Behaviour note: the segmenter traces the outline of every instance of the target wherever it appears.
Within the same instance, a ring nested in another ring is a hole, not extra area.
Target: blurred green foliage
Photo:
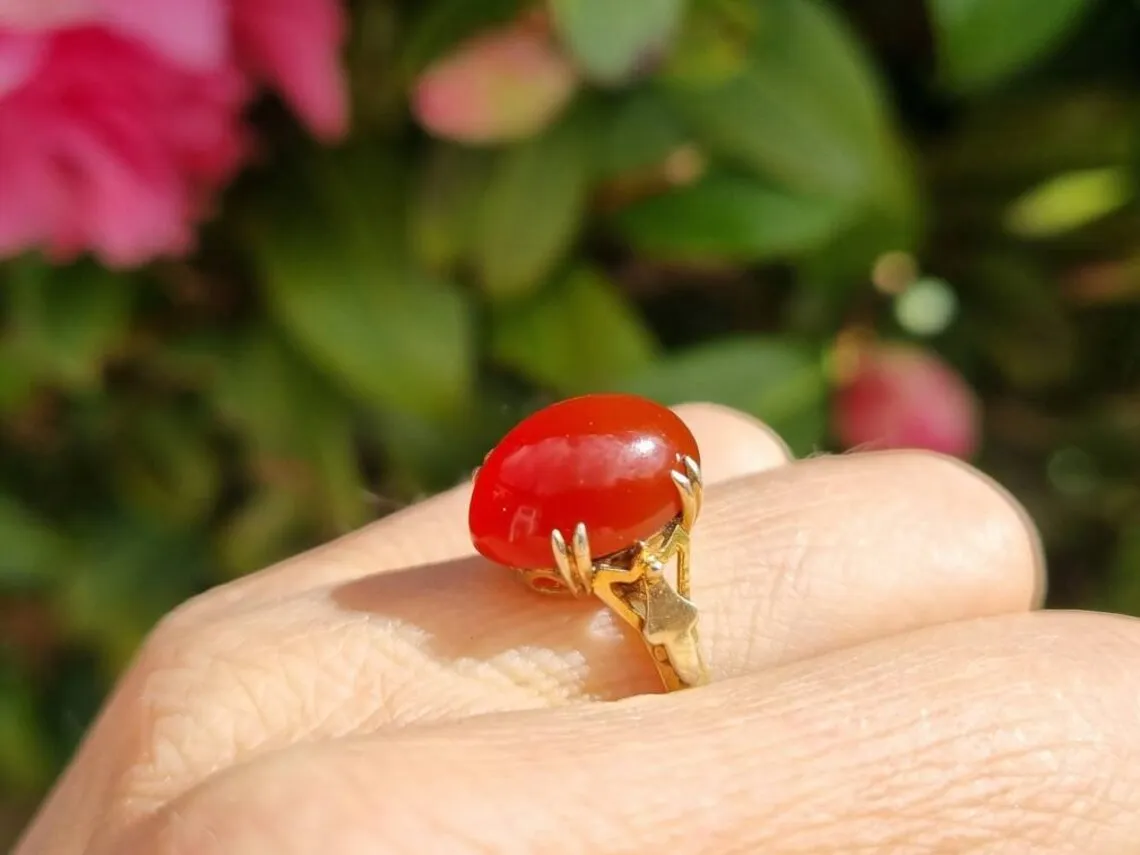
[[[335,152],[315,149],[271,102],[258,109],[266,162],[234,185],[193,258],[117,275],[84,262],[58,269],[30,257],[2,268],[0,491],[0,783],[13,795],[32,800],[62,764],[106,689],[156,618],[184,599],[459,481],[518,416],[554,398],[597,389],[630,389],[671,401],[718,400],[768,419],[800,454],[830,448],[827,413],[836,339],[853,329],[919,340],[953,362],[981,392],[987,411],[981,466],[1018,494],[1042,528],[1052,563],[1054,601],[1140,613],[1140,218],[1135,203],[1140,103],[1140,6],[1111,0],[850,0],[552,0],[554,27],[591,83],[546,132],[516,144],[474,149],[429,139],[410,122],[405,96],[416,73],[467,35],[518,12],[517,0],[358,0],[350,61],[357,113],[355,138]],[[888,251],[912,253],[920,270],[897,286],[877,273]]]

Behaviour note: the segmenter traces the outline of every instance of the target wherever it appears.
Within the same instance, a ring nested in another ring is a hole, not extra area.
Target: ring
[[[490,561],[514,569],[528,586],[539,593],[578,597],[595,596],[642,635],[667,692],[702,685],[709,680],[699,647],[697,609],[690,598],[690,534],[701,508],[702,496],[699,449],[688,427],[669,409],[643,397],[621,394],[595,394],[568,399],[542,409],[520,422],[489,452],[475,473],[468,524],[475,549]],[[667,580],[667,568],[676,563],[675,588]]]

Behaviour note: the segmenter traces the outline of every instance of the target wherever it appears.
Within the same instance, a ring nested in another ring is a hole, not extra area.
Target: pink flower
[[[541,19],[527,18],[475,36],[429,67],[416,82],[412,97],[412,109],[420,123],[434,135],[468,143],[488,143],[520,139],[533,135],[552,122],[569,101],[577,86],[577,73],[555,44],[547,26]]]
[[[347,123],[346,91],[338,51],[345,34],[345,22],[340,0],[232,0],[232,15],[235,44],[238,57],[244,68],[259,79],[278,88],[292,107],[308,124],[311,130],[327,139],[336,139],[345,132]],[[136,0],[136,2],[157,2],[157,0]]]
[[[109,265],[136,265],[160,253],[183,253],[192,247],[193,225],[208,194],[232,175],[244,151],[239,114],[247,98],[244,80],[233,68],[192,74],[157,60],[142,46],[97,28],[76,28],[40,40],[37,64],[0,102],[0,240],[0,255],[12,255],[31,247],[46,247],[56,256],[65,258],[91,248]]]
[[[43,33],[79,26],[97,26],[134,38],[173,61],[193,68],[208,69],[218,65],[225,59],[227,0],[185,0],[181,2],[163,2],[159,0],[0,0],[0,26]]]
[[[258,81],[275,85],[317,134],[331,139],[345,131],[346,117],[344,86],[337,59],[343,28],[338,0],[0,0],[0,247],[0,258],[39,248],[61,259],[90,249],[108,266],[134,266],[160,255],[184,253],[192,248],[196,222],[209,211],[211,199],[240,166],[248,150],[243,114]]]
[[[844,446],[885,449],[920,448],[965,458],[975,452],[979,439],[980,405],[974,392],[960,375],[933,353],[909,345],[866,345],[859,349],[851,377],[837,392],[832,411],[834,433]]]

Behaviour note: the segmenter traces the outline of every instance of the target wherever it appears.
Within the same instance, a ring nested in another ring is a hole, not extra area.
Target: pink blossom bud
[[[429,67],[416,82],[412,96],[412,108],[419,122],[434,135],[468,143],[489,143],[526,138],[546,127],[568,103],[577,86],[577,75],[569,60],[561,53],[544,22],[526,19],[475,36]]]
[[[835,434],[844,447],[876,449],[914,448],[931,450],[963,458],[969,457],[976,449],[979,439],[980,405],[975,393],[960,375],[933,353],[909,345],[870,345],[861,347],[849,378],[838,390],[833,403],[832,421]]]

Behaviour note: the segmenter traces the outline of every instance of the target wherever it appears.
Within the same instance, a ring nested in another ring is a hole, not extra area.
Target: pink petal
[[[22,33],[0,30],[0,98],[22,85],[35,71],[46,49],[44,37],[29,33]]]
[[[233,19],[235,43],[238,57],[251,71],[279,89],[283,96],[316,134],[326,138],[338,138],[347,129],[347,103],[346,84],[339,54],[346,27],[343,10],[338,0],[234,0]]]
[[[40,155],[36,143],[28,135],[17,133],[14,122],[0,121],[0,186],[5,189],[0,195],[0,258],[13,256],[39,243],[50,230],[53,214],[62,208],[55,175],[50,161]]]
[[[71,194],[80,203],[74,208],[84,216],[74,224],[80,244],[98,247],[101,257],[111,266],[122,267],[135,266],[159,254],[182,254],[192,245],[191,210],[186,187],[173,164],[142,146],[134,151],[124,147],[114,148],[96,138],[77,139],[74,161],[81,166],[82,181],[76,181]]]
[[[0,26],[24,29],[48,29],[90,20],[98,15],[99,0],[0,0]]]
[[[67,29],[53,36],[35,74],[0,104],[0,257],[38,247],[59,258],[90,250],[109,266],[135,266],[160,255],[186,252],[192,247],[195,226],[207,201],[239,164],[244,152],[240,115],[249,94],[242,75],[232,68],[206,74],[191,73],[136,42],[95,27]]]
[[[173,0],[169,3],[158,0],[97,0],[102,8],[100,22],[134,38],[173,61],[195,69],[209,69],[218,66],[224,60],[227,50],[227,11],[224,0]]]
[[[226,0],[0,0],[0,25],[25,30],[40,31],[85,25],[96,25],[127,35],[175,62],[197,69],[217,67],[224,59],[228,46]]]

